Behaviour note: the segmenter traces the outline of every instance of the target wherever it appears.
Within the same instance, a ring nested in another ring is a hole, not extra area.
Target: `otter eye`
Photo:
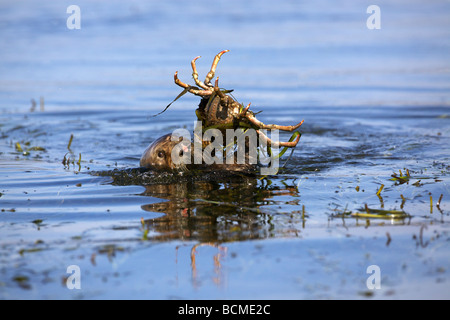
[[[163,151],[159,151],[158,154],[159,159],[160,158],[164,158],[165,154],[165,152]]]
[[[182,157],[184,153],[182,149],[181,151],[180,149],[179,156]]]

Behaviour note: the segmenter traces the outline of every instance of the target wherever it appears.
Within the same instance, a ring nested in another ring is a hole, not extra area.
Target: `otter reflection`
[[[187,182],[172,184],[158,184],[145,186],[146,190],[142,195],[155,197],[164,199],[169,201],[154,203],[142,206],[142,210],[165,213],[162,217],[145,220],[145,227],[157,233],[154,238],[163,240],[174,239],[191,239],[203,242],[220,241],[218,242],[237,240],[263,238],[270,236],[274,227],[271,222],[271,215],[268,209],[260,207],[273,202],[269,199],[280,194],[279,188],[264,186],[262,182],[253,177],[241,177],[240,179],[217,182]],[[291,193],[296,191],[283,189],[282,193],[286,192]]]

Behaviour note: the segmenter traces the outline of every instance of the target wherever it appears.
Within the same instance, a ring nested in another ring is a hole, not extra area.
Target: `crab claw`
[[[202,81],[198,79],[198,73],[196,67],[196,63],[195,65],[196,60],[200,58],[202,56],[196,56],[191,62],[191,66],[193,71],[192,75],[195,82],[198,86],[205,90],[209,90],[210,88],[203,83]]]
[[[229,50],[223,50],[216,55],[213,61],[211,68],[206,77],[204,82],[206,85],[210,85],[210,82],[213,77],[214,77],[217,65],[221,57],[224,53],[229,52]]]

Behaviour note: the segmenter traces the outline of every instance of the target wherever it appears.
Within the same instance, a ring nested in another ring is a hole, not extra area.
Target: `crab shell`
[[[203,122],[204,127],[228,125],[233,128],[237,128],[239,123],[240,105],[229,96],[224,99],[217,95],[211,99],[207,98],[202,98],[200,102],[199,106],[197,110],[197,115]]]

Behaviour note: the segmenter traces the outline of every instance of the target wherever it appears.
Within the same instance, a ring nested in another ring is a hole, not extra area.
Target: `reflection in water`
[[[141,195],[165,200],[160,202],[147,204],[140,207],[146,211],[164,213],[159,217],[142,221],[143,239],[164,240],[178,239],[185,240],[198,240],[202,242],[224,242],[228,241],[265,238],[288,233],[297,237],[300,228],[304,228],[305,216],[304,209],[300,203],[300,197],[295,181],[295,177],[287,176],[280,181],[280,174],[274,184],[268,177],[263,179],[255,175],[246,175],[219,171],[202,173],[188,171],[181,175],[166,172],[160,173],[141,168],[123,170],[115,169],[111,171],[91,172],[91,174],[112,177],[114,185],[140,185],[146,188]]]
[[[145,187],[144,196],[163,199],[163,201],[140,206],[146,211],[163,213],[162,216],[141,221],[142,239],[163,241],[174,240],[195,240],[197,244],[186,243],[175,247],[175,263],[186,267],[190,261],[191,282],[194,288],[199,288],[207,276],[215,286],[226,286],[226,275],[221,264],[226,257],[228,247],[223,243],[239,240],[268,238],[289,232],[292,236],[292,228],[298,234],[300,228],[305,228],[305,214],[298,200],[299,194],[294,181],[279,186],[266,179],[261,180],[256,176],[236,176],[226,177],[217,175],[215,180],[206,175],[201,179],[190,180],[184,177],[174,184],[172,177],[163,176],[169,182],[161,183],[157,174],[153,176],[148,173],[146,177],[138,177],[142,174],[138,169],[124,172],[115,171],[113,175],[115,183],[125,184],[138,178],[138,182]],[[179,261],[179,252],[182,247],[189,247],[189,258]],[[290,209],[287,213],[282,211],[282,205],[288,205]],[[292,206],[300,207],[299,211],[292,211]],[[178,273],[176,277],[178,283]]]
[[[238,176],[226,177],[226,178],[190,181],[183,180],[176,183],[158,183],[145,185],[146,190],[142,195],[164,199],[165,201],[143,205],[142,209],[147,211],[164,213],[164,216],[146,220],[144,228],[147,234],[156,232],[152,239],[166,240],[171,239],[194,239],[203,242],[219,242],[248,239],[267,238],[284,227],[280,224],[274,225],[273,220],[275,216],[283,216],[289,219],[295,216],[301,215],[301,211],[296,211],[282,212],[282,205],[292,205],[297,206],[299,201],[297,188],[293,185],[282,184],[281,186],[272,185],[270,181],[265,179],[261,180],[256,176]],[[289,200],[283,199],[279,201],[275,197],[289,196]]]
[[[217,249],[217,253],[213,256],[214,274],[212,281],[218,286],[223,284],[223,274],[221,268],[222,268],[221,261],[225,256],[227,252],[227,247],[223,246],[213,243],[206,242],[204,243],[199,243],[191,247],[190,253],[192,282],[193,287],[199,287],[199,280],[197,266],[197,261],[196,263],[198,253],[197,249],[201,247],[211,247]],[[176,263],[178,263],[178,251],[181,246],[177,246],[175,249],[177,258],[176,259]]]
[[[148,211],[165,213],[164,216],[144,221],[146,227],[158,233],[154,238],[161,239],[194,239],[204,242],[219,241],[219,242],[243,239],[266,238],[269,234],[272,226],[268,212],[260,206],[270,203],[273,193],[263,183],[259,182],[256,177],[243,177],[235,179],[224,182],[201,181],[191,182],[185,182],[174,184],[164,184],[148,185],[143,195],[161,198],[169,201],[154,203],[142,206],[144,210]]]

